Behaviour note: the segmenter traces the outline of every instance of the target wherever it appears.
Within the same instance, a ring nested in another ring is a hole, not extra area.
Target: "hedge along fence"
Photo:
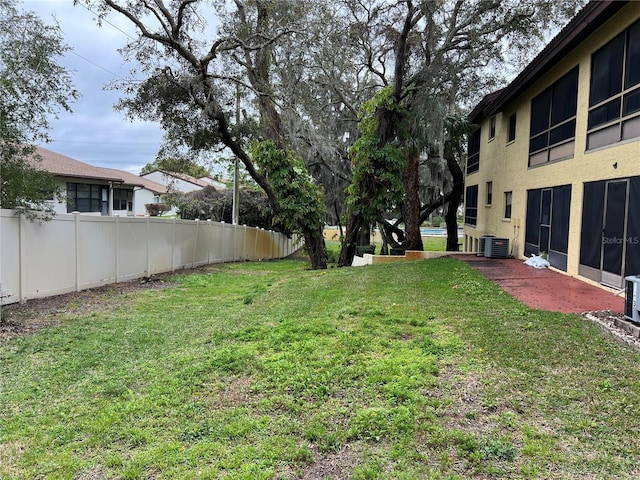
[[[48,222],[32,222],[10,210],[0,210],[0,304],[7,304],[71,292],[177,270],[217,263],[283,258],[291,254],[301,246],[296,238],[258,228],[208,221],[170,219],[150,217],[141,218],[82,215],[77,213],[58,215]]]

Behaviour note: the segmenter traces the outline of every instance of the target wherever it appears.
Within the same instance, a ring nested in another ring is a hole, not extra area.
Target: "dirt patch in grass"
[[[31,335],[42,329],[60,324],[64,317],[83,315],[115,309],[119,296],[142,290],[154,290],[167,288],[174,285],[170,278],[176,275],[201,274],[209,271],[216,266],[207,266],[194,269],[184,270],[155,275],[127,282],[122,282],[70,293],[50,297],[28,300],[25,304],[16,303],[0,307],[0,342],[19,337]]]
[[[352,470],[353,466],[358,464],[361,453],[352,449],[349,445],[345,445],[343,448],[336,452],[329,454],[324,454],[314,451],[313,455],[316,460],[311,463],[304,468],[300,477],[303,480],[319,480],[329,478],[335,480],[339,480],[351,478]]]
[[[209,405],[212,410],[224,408],[229,408],[252,404],[260,397],[252,391],[253,379],[248,376],[242,376],[224,382],[217,380],[202,392],[197,395],[198,400],[205,400]]]
[[[74,480],[102,480],[108,478],[106,470],[103,466],[94,466],[74,477]]]

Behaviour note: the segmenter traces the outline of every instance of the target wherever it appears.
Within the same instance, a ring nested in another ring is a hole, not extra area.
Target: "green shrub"
[[[145,204],[145,208],[149,216],[160,216],[167,212],[170,209],[168,205],[163,203],[148,203],[150,204]]]

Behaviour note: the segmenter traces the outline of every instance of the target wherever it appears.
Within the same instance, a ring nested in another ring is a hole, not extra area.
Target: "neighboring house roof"
[[[202,188],[211,185],[204,181],[198,179],[190,175],[182,173],[169,172],[161,170],[154,170],[147,173],[142,176],[143,178],[146,176],[151,174],[155,172],[159,172],[168,177],[176,178],[193,184]]]
[[[54,175],[73,178],[83,178],[106,181],[109,182],[124,183],[124,179],[114,170],[96,167],[41,147],[36,147],[36,154],[40,155],[41,161],[33,164],[36,168],[44,170]]]
[[[217,180],[209,176],[205,176],[197,179],[208,184],[218,189],[226,189],[227,187],[225,183],[223,181]]]
[[[573,18],[560,32],[506,88],[488,95],[478,104],[468,116],[470,122],[475,122],[482,116],[488,117],[500,111],[504,105],[519,95],[539,79],[553,65],[575,48],[597,29],[627,4],[628,0],[622,1],[612,0],[602,1],[598,0],[590,2],[581,10]],[[486,97],[496,95],[490,99]]]
[[[57,176],[72,178],[98,180],[110,182],[128,186],[133,186],[142,187],[156,194],[164,194],[168,192],[166,186],[142,177],[120,170],[101,167],[96,167],[55,152],[40,147],[36,147],[36,152],[42,160],[34,165],[38,168]]]
[[[129,173],[129,172],[119,170],[104,168],[104,170],[108,170],[112,171],[116,174],[121,176],[123,180],[125,185],[130,185],[142,187],[150,191],[155,194],[160,195],[167,193],[167,188],[166,186],[143,177]]]

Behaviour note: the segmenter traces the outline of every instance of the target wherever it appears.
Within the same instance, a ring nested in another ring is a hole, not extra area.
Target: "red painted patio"
[[[529,307],[565,313],[581,313],[587,311],[612,310],[618,313],[624,313],[624,299],[620,296],[615,296],[611,292],[577,279],[549,269],[538,269],[525,265],[522,260],[514,259],[499,259],[480,257],[473,255],[456,255],[457,258],[467,263],[499,286],[505,291],[521,301]]]

